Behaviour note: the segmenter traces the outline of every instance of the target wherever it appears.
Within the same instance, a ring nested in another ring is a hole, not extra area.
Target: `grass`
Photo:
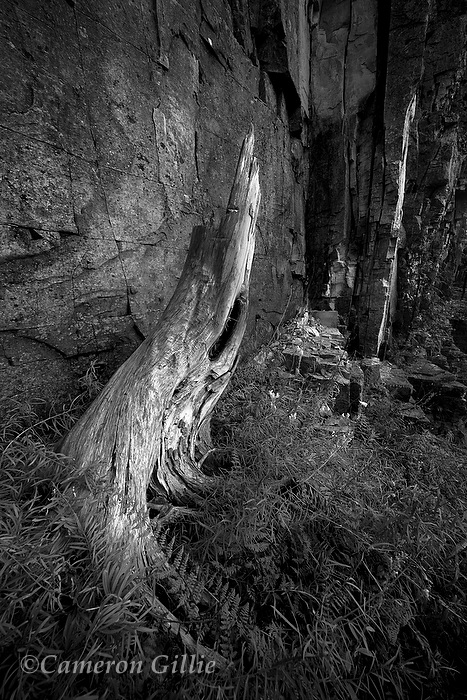
[[[275,357],[270,364],[243,363],[213,416],[213,431],[221,472],[203,503],[164,525],[155,525],[155,534],[186,581],[194,601],[178,610],[175,593],[170,593],[173,610],[199,642],[228,658],[229,668],[211,674],[151,673],[151,660],[162,654],[173,660],[184,651],[177,637],[167,635],[157,615],[138,593],[143,582],[105,549],[105,543],[91,521],[83,523],[75,512],[70,486],[77,478],[91,480],[92,475],[74,473],[72,466],[51,451],[51,446],[69,427],[99,388],[91,370],[79,398],[44,415],[43,410],[21,404],[5,410],[1,435],[0,536],[1,595],[0,608],[2,698],[103,698],[271,699],[460,699],[467,679],[467,557],[467,450],[398,417],[397,406],[381,390],[367,395],[364,416],[327,431],[320,410],[327,398],[299,379],[284,376]],[[59,662],[110,662],[106,673],[57,673]],[[20,672],[18,663],[24,654],[50,658],[52,674]],[[111,662],[117,659],[128,665],[121,674]],[[160,592],[164,582],[154,580],[154,588]],[[141,673],[128,670],[141,661]]]

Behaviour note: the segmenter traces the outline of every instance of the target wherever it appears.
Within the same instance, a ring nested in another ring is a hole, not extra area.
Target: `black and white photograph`
[[[467,700],[467,0],[0,0],[0,700]]]

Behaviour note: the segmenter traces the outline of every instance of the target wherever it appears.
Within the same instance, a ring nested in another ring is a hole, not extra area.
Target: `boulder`
[[[407,401],[411,398],[413,390],[412,384],[408,381],[405,371],[396,367],[388,362],[381,362],[380,369],[381,383],[388,391],[393,398],[403,401]]]
[[[336,330],[339,323],[339,315],[337,311],[323,310],[313,310],[309,313],[311,313],[312,317],[318,321],[322,325],[328,328],[335,328]]]
[[[333,409],[334,413],[344,416],[350,414],[350,379],[346,379],[345,377],[339,376],[336,381],[337,390],[337,394],[334,400]]]
[[[378,386],[381,382],[381,360],[376,357],[371,357],[365,358],[361,361],[361,367],[364,374],[365,384],[369,387],[373,387]]]
[[[403,419],[414,423],[423,424],[429,424],[430,420],[429,419],[421,408],[414,403],[407,402],[409,403],[400,403],[398,406],[398,411],[400,415]]]
[[[417,399],[427,399],[428,404],[437,416],[448,420],[452,420],[467,414],[467,386],[457,380],[455,375],[426,360],[422,359],[414,362],[407,370],[407,377],[414,390],[415,395]]]
[[[455,380],[455,375],[448,371],[423,358],[415,360],[407,369],[406,375],[411,384],[418,390],[422,389],[427,393],[441,385]]]
[[[358,415],[360,411],[364,381],[365,380],[363,371],[356,361],[351,363],[350,378],[350,393],[349,400],[350,407],[349,413],[353,416]]]

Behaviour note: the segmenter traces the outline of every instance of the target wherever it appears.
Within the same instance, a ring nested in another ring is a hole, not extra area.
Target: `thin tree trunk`
[[[202,468],[203,457],[209,449],[210,434],[209,419],[214,406],[227,385],[235,365],[247,318],[249,278],[254,248],[255,225],[260,201],[260,192],[257,162],[253,155],[254,135],[252,129],[243,144],[226,213],[217,232],[200,227],[194,229],[185,265],[176,290],[154,331],[116,372],[101,393],[61,443],[60,450],[105,485],[102,500],[97,506],[110,546],[115,545],[127,553],[144,554],[150,544],[150,525],[147,504],[147,490],[151,481],[171,501],[182,502],[206,486],[208,479]],[[96,508],[96,498],[84,492],[82,508]]]

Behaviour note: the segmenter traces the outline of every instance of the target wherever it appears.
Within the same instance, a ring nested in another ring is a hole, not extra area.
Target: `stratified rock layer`
[[[288,9],[270,5],[268,12],[252,7],[251,23],[242,6],[222,0],[187,2],[90,0],[40,2],[5,0],[0,9],[2,32],[0,91],[0,128],[2,147],[0,182],[0,393],[51,396],[65,388],[75,389],[75,382],[92,359],[107,377],[147,334],[172,295],[182,268],[193,226],[204,223],[216,225],[225,208],[242,139],[254,123],[263,195],[253,272],[249,336],[252,343],[268,335],[282,316],[292,312],[303,299],[304,251],[304,192],[307,187],[302,123],[308,109],[309,34],[304,2]],[[257,46],[250,30],[267,38]],[[287,49],[274,58],[274,50],[285,45]]]
[[[254,123],[263,197],[258,224],[247,346],[268,337],[282,319],[291,316],[303,302],[304,285],[311,308],[335,313],[332,323],[351,330],[348,350],[385,358],[393,329],[406,329],[429,304],[435,290],[463,277],[462,251],[467,249],[467,170],[466,159],[467,9],[463,0],[267,0],[47,0],[5,0],[1,5],[0,129],[2,154],[0,169],[0,393],[52,396],[62,389],[76,389],[76,380],[93,359],[104,380],[128,356],[157,320],[176,286],[194,224],[217,224],[225,205],[242,138]]]
[[[441,267],[453,249],[458,252],[465,231],[466,197],[455,197],[459,182],[465,157],[466,4],[457,0],[394,0],[385,4],[370,0],[337,3],[323,0],[315,17],[312,33],[311,93],[313,97],[312,134],[307,226],[310,298],[328,308],[336,308],[344,317],[355,314],[360,348],[367,354],[380,353],[389,337],[392,323],[407,327],[423,305],[428,305]],[[454,251],[452,269],[454,275],[460,262]]]

